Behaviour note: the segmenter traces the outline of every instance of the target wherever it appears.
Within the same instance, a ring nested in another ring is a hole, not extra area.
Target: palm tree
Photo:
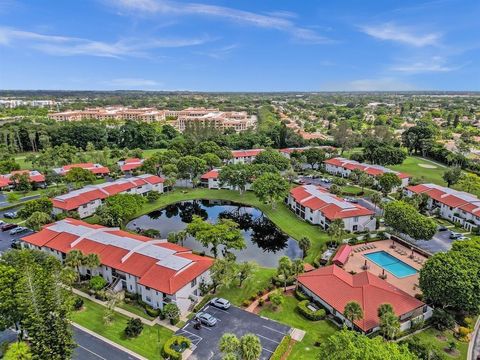
[[[363,311],[360,305],[355,301],[351,301],[346,304],[344,310],[343,314],[347,320],[351,323],[351,327],[353,330],[354,326],[354,322],[363,318]]]
[[[305,258],[307,254],[307,253],[311,246],[311,242],[309,238],[305,237],[302,237],[299,242],[299,244],[298,244],[303,253],[303,258]]]
[[[394,312],[393,308],[390,304],[386,303],[379,306],[378,311],[377,309],[377,314],[380,320],[380,328],[384,338],[392,340],[396,337],[400,330],[400,323],[398,317]]]
[[[240,341],[241,345],[241,358],[244,360],[259,360],[262,350],[262,346],[258,337],[252,333],[248,333],[242,337]]]
[[[294,276],[298,276],[299,274],[304,272],[304,263],[302,259],[295,259],[292,264],[292,272],[296,275]]]
[[[277,269],[277,274],[283,278],[284,284],[284,291],[286,292],[287,283],[288,279],[292,273],[292,262],[289,257],[285,256],[282,256],[279,261],[279,265]]]
[[[380,203],[381,205],[382,200],[382,196],[378,193],[376,192],[372,194],[370,198],[371,202],[375,205],[375,213],[377,209],[377,207]]]
[[[97,254],[93,253],[91,253],[83,257],[82,262],[83,265],[88,268],[92,270],[97,268],[99,267],[101,263],[99,258]]]
[[[238,351],[240,347],[240,341],[235,334],[231,333],[224,333],[221,338],[219,342],[219,349],[224,355],[231,354],[236,354]]]
[[[66,255],[65,264],[70,267],[75,269],[77,273],[77,280],[80,275],[80,268],[83,264],[83,253],[79,250],[75,250],[77,249],[71,251]]]
[[[331,237],[331,241],[339,242],[341,237],[345,234],[344,225],[344,224],[343,220],[339,219],[335,219],[335,220],[331,222],[327,230],[327,232],[330,236]]]

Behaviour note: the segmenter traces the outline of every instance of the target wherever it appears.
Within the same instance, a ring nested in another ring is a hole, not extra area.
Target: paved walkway
[[[476,360],[479,355],[480,357],[480,316],[479,316],[476,323],[474,333],[473,331],[471,342],[470,340],[469,346],[467,360]]]
[[[135,314],[129,311],[119,307],[115,307],[114,310],[119,313],[127,317],[132,318],[138,318],[145,324],[149,326],[153,326],[157,324],[169,329],[174,332],[178,330],[178,327],[171,325],[168,321],[164,320],[160,320],[158,317],[153,320],[149,320],[137,314]],[[102,301],[77,289],[72,288],[74,294],[75,294],[88,299],[102,306],[107,307],[107,301]]]

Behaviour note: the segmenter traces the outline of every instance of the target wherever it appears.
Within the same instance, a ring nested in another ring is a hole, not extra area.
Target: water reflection
[[[293,259],[301,257],[302,253],[298,246],[297,242],[282,232],[259,210],[255,208],[235,203],[216,200],[193,200],[176,203],[138,218],[130,222],[127,227],[133,230],[138,228],[143,229],[156,229],[160,231],[163,238],[167,237],[169,232],[177,232],[186,228],[187,224],[192,221],[193,216],[197,215],[206,220],[214,222],[221,218],[228,218],[238,223],[246,242],[247,247],[243,250],[232,250],[231,252],[236,255],[237,261],[253,260],[262,266],[276,267],[280,257],[286,255]],[[184,245],[195,250],[210,253],[209,249],[203,246],[192,237],[185,239]]]

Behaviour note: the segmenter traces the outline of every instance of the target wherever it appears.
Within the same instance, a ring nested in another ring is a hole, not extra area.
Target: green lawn
[[[401,165],[389,166],[388,167],[394,170],[407,173],[414,177],[423,179],[422,182],[439,184],[439,185],[446,186],[445,182],[442,178],[443,173],[448,169],[444,165],[435,164],[427,160],[420,157],[411,156],[407,156],[405,160]],[[435,166],[435,168],[426,168],[418,165]]]
[[[135,303],[132,303],[128,304],[122,301],[116,306],[118,307],[128,311],[132,313],[142,317],[148,320],[154,320],[155,318],[149,315],[145,312],[144,308],[139,305]]]
[[[433,328],[428,329],[415,335],[413,335],[420,339],[424,342],[432,344],[437,350],[445,355],[449,359],[467,359],[468,343],[458,341],[453,335],[452,331],[446,331],[443,333],[446,337],[445,341],[442,340],[436,337],[442,333],[438,330]],[[447,352],[443,351],[449,344],[453,339],[456,342],[459,353],[456,357],[452,356]]]
[[[339,329],[327,320],[315,321],[310,321],[305,318],[296,311],[296,307],[298,300],[292,296],[286,296],[284,303],[280,310],[274,311],[266,304],[259,315],[264,316],[302,330],[306,331],[305,337],[293,347],[292,351],[289,356],[289,359],[301,360],[318,359],[318,348],[314,346],[317,339],[326,339]]]
[[[128,339],[124,337],[123,332],[129,319],[121,314],[115,313],[113,322],[109,325],[105,325],[103,321],[103,315],[105,308],[87,299],[84,299],[84,310],[72,313],[72,321],[109,339],[149,359],[161,359],[160,350],[166,340],[172,336],[173,332],[159,325],[151,326],[144,325],[141,335],[136,338]]]
[[[232,303],[238,306],[242,304],[243,300],[249,299],[252,295],[257,293],[258,291],[266,288],[270,283],[270,278],[275,274],[275,269],[267,268],[258,268],[248,279],[244,281],[241,288],[237,286],[237,282],[228,287],[220,288],[215,296],[222,297],[228,299]]]
[[[145,204],[140,212],[131,218],[136,218],[155,210],[180,201],[197,199],[224,200],[230,200],[252,206],[257,208],[266,214],[268,218],[276,224],[281,230],[297,240],[306,236],[311,240],[312,246],[306,259],[307,262],[312,262],[322,249],[323,246],[328,239],[328,236],[320,227],[312,225],[300,219],[283,203],[278,203],[275,209],[274,209],[258,200],[252,192],[247,192],[241,195],[237,191],[223,190],[211,190],[202,188],[196,189],[177,189],[163,195],[155,202]]]

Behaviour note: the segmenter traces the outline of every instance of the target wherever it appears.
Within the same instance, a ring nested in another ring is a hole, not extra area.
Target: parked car
[[[28,228],[24,227],[15,227],[17,228],[13,228],[10,232],[10,235],[15,235],[29,230]]]
[[[327,183],[331,183],[331,180],[327,178],[321,178],[320,181],[329,184]]]
[[[463,236],[463,234],[454,232],[452,231],[449,237],[451,238],[449,239],[457,239],[462,236]]]
[[[18,227],[18,225],[16,224],[10,223],[6,223],[2,225],[1,224],[0,229],[1,231],[5,231]]]
[[[447,227],[443,225],[439,225],[437,228],[437,231],[443,232],[441,231],[447,231],[448,229]]]
[[[459,237],[455,239],[458,240],[469,240],[470,238],[466,236],[462,235]]]
[[[223,298],[213,298],[210,303],[214,306],[223,309],[228,309],[231,305],[229,301]]]
[[[12,211],[14,212],[8,212],[4,213],[3,217],[10,219],[14,219],[18,217],[18,215],[16,211]]]
[[[201,323],[211,327],[215,325],[216,324],[218,320],[210,314],[208,313],[202,312],[198,312],[200,313],[197,313],[196,317]]]

